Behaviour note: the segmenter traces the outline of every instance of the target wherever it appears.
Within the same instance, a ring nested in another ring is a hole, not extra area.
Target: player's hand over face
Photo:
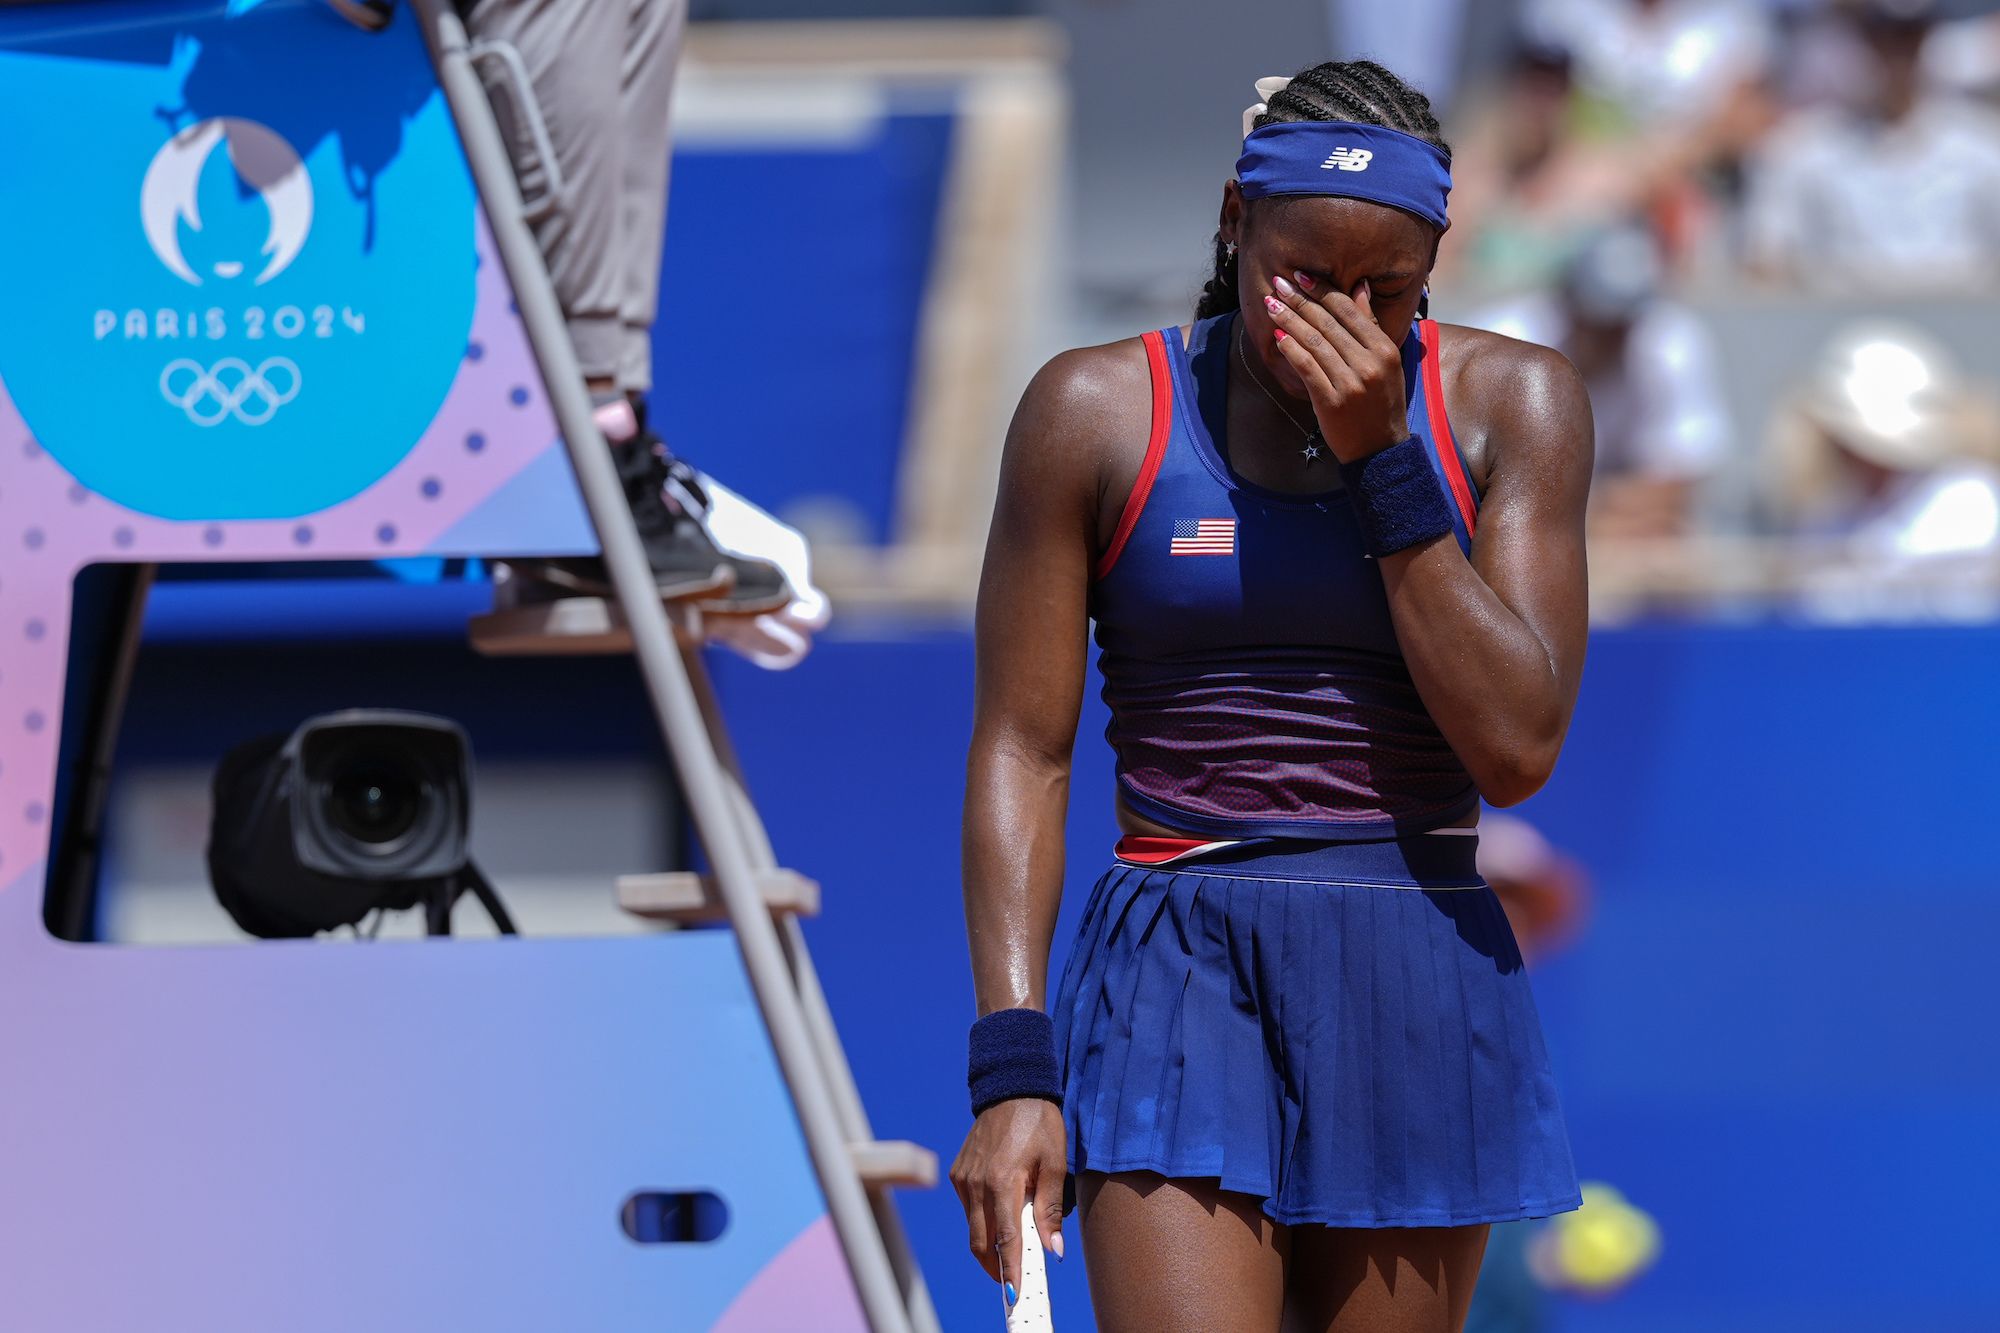
[[[1405,391],[1400,347],[1379,327],[1372,310],[1372,294],[1366,281],[1357,284],[1352,294],[1335,291],[1313,292],[1313,280],[1302,273],[1272,277],[1273,294],[1265,297],[1282,355],[1307,388],[1323,440],[1341,462],[1351,462],[1370,455],[1408,438]]]

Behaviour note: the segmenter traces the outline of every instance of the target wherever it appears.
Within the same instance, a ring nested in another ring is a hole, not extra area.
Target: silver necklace
[[[1322,454],[1319,431],[1316,426],[1310,429],[1300,425],[1294,415],[1270,389],[1266,387],[1249,362],[1244,346],[1240,319],[1235,340],[1240,359],[1248,376],[1289,422],[1302,431],[1305,437],[1305,444],[1300,451],[1308,467]]]

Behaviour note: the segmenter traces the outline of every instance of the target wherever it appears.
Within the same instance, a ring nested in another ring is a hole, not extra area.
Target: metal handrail
[[[493,236],[508,274],[611,579],[630,631],[639,667],[737,939],[751,987],[758,1002],[866,1316],[876,1333],[911,1333],[910,1320],[839,1115],[778,936],[732,813],[728,779],[719,764],[610,454],[597,427],[552,284],[529,228],[509,157],[471,59],[466,31],[447,0],[414,0],[479,193],[487,204]]]

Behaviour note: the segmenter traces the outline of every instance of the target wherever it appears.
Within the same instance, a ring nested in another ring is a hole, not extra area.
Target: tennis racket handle
[[[1022,1257],[1017,1300],[1007,1312],[1005,1326],[1007,1333],[1052,1333],[1053,1327],[1045,1258],[1036,1223],[1033,1202],[1024,1206],[1021,1219]]]

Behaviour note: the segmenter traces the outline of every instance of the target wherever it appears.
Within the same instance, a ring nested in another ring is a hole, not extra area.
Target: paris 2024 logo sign
[[[462,363],[475,305],[474,201],[459,146],[439,96],[408,112],[373,105],[367,86],[316,74],[275,100],[269,87],[256,99],[261,115],[162,116],[179,91],[161,86],[162,72],[69,61],[22,61],[0,50],[0,79],[38,103],[35,134],[17,137],[7,210],[0,211],[0,261],[9,312],[0,322],[0,379],[40,446],[94,491],[138,511],[175,519],[288,518],[312,513],[352,497],[392,470],[428,428]],[[376,156],[359,169],[347,140],[369,143]]]
[[[267,127],[247,119],[229,117],[207,119],[172,137],[155,156],[144,178],[140,201],[144,233],[160,263],[192,286],[239,279],[249,267],[240,257],[210,260],[208,276],[192,267],[182,246],[182,232],[201,234],[200,185],[209,157],[225,143],[236,178],[254,191],[268,215],[269,236],[258,252],[260,268],[252,283],[260,287],[279,275],[301,252],[311,229],[313,195],[309,176],[292,145]],[[257,363],[230,354],[205,365],[200,356],[178,356],[164,364],[159,381],[161,397],[199,427],[217,427],[233,421],[252,428],[266,425],[299,394],[303,379],[297,363],[275,347]],[[217,342],[227,330],[227,311],[210,306],[201,313],[173,311],[126,310],[98,309],[93,316],[94,334],[100,339],[119,335],[162,342],[211,332]],[[244,341],[291,341],[306,335],[309,318],[326,337],[336,336],[336,319],[353,333],[365,333],[365,314],[320,304],[309,313],[295,304],[278,308],[285,326],[261,305],[243,308]]]

